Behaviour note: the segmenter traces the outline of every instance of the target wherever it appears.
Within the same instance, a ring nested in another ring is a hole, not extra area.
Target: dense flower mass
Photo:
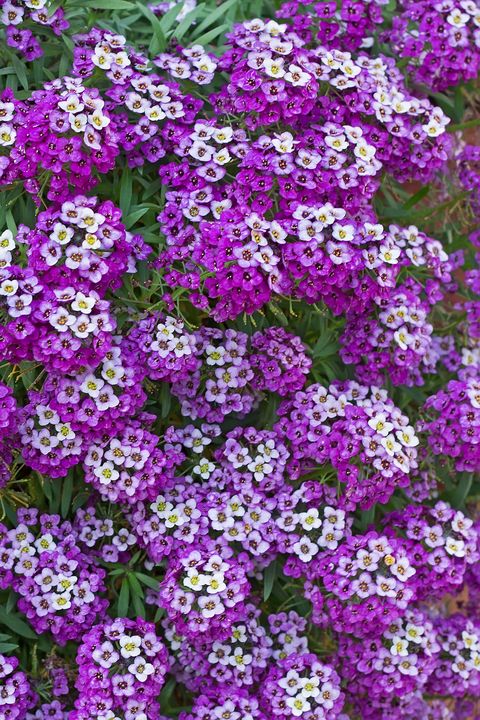
[[[474,720],[480,717],[480,222],[480,165],[479,126],[480,14],[477,0],[347,0],[255,2],[81,0],[0,0],[0,345],[0,720]]]

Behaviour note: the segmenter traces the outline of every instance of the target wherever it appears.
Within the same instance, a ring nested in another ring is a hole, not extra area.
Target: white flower
[[[65,593],[52,593],[51,600],[51,605],[52,609],[57,610],[68,610],[71,606],[71,601],[69,593],[63,594]]]
[[[460,540],[456,540],[452,537],[448,537],[446,542],[445,547],[447,553],[456,557],[465,557],[465,545],[464,541]]]
[[[208,578],[205,584],[206,586],[207,593],[212,594],[217,594],[223,592],[226,588],[226,586],[223,573],[215,573],[214,575]]]
[[[183,584],[190,589],[197,591],[201,590],[209,581],[209,578],[205,574],[201,574],[196,568],[189,568],[187,572],[187,576],[183,580]]]
[[[81,292],[77,292],[74,300],[71,304],[71,309],[77,312],[85,314],[90,314],[92,310],[96,304],[96,299]]]
[[[245,670],[248,665],[252,662],[252,655],[248,654],[244,654],[242,648],[238,647],[234,650],[234,654],[229,656],[229,664],[241,671]]]
[[[292,549],[302,562],[306,563],[310,561],[319,551],[318,546],[313,543],[308,537],[304,536],[298,541],[294,544]]]
[[[379,434],[384,437],[388,436],[394,428],[393,424],[387,421],[386,415],[382,413],[378,413],[368,421],[368,425]]]
[[[289,670],[286,676],[282,678],[278,681],[278,685],[288,693],[289,695],[294,696],[301,687],[301,678],[295,670]]]
[[[320,691],[319,686],[320,681],[318,677],[314,675],[309,678],[301,678],[300,683],[302,688],[301,693],[302,697],[306,698],[313,697],[317,697]]]
[[[393,456],[394,455],[401,450],[401,446],[398,442],[397,443],[393,434],[390,434],[385,437],[381,439],[380,444],[382,445],[389,456]]]
[[[115,468],[112,462],[108,461],[99,467],[94,469],[94,475],[99,478],[100,483],[103,485],[108,485],[113,482],[117,480],[119,476],[119,472]]]
[[[0,283],[0,296],[14,296],[17,291],[19,287],[18,281],[14,279],[10,280],[5,280]]]
[[[298,717],[308,712],[311,708],[311,704],[304,698],[300,695],[295,697],[291,697],[287,698],[286,703],[291,710],[293,716]]]
[[[4,252],[12,250],[15,248],[15,242],[13,237],[13,233],[7,229],[0,234],[0,252]]]
[[[390,649],[390,653],[394,656],[408,657],[408,641],[404,638],[402,638],[397,635],[392,638],[392,644]]]
[[[143,682],[152,674],[155,672],[154,666],[146,661],[141,656],[137,656],[132,664],[131,663],[128,667],[129,672],[135,676],[138,681]]]
[[[323,524],[319,517],[318,509],[312,508],[305,512],[300,513],[298,518],[301,525],[306,531],[311,530],[319,528]]]
[[[136,657],[140,655],[142,638],[136,635],[129,636],[125,635],[119,638],[120,650],[121,656],[124,658]]]
[[[415,447],[419,444],[419,440],[415,433],[415,429],[411,426],[406,426],[400,430],[395,433],[398,439],[403,446],[408,447]]]
[[[203,596],[199,598],[198,603],[201,610],[202,615],[207,619],[223,613],[225,608],[219,597],[214,595],[210,595],[208,596]]]
[[[105,384],[105,381],[102,379],[96,378],[93,373],[90,373],[85,376],[83,381],[80,386],[80,390],[94,399],[98,397],[102,388]]]
[[[285,75],[284,62],[283,58],[265,58],[263,64],[266,74],[274,78],[281,78]]]
[[[295,87],[298,86],[302,87],[307,85],[310,82],[311,76],[300,67],[294,64],[289,64],[288,71],[283,78],[289,83]]]
[[[405,630],[405,632],[409,642],[412,642],[420,645],[423,641],[422,635],[424,634],[425,630],[422,626],[415,625],[412,623],[407,623]]]
[[[199,461],[198,465],[193,468],[193,472],[199,475],[203,479],[208,479],[215,468],[215,465],[206,458],[202,457]]]

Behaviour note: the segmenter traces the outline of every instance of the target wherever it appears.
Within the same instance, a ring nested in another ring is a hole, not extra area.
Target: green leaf
[[[19,615],[12,613],[7,613],[4,608],[0,607],[0,623],[7,626],[7,628],[16,634],[27,639],[37,640],[38,636],[31,628]]]
[[[132,598],[136,597],[144,598],[144,592],[141,586],[139,581],[134,573],[130,572],[127,574],[127,578],[130,585]]]
[[[195,42],[199,42],[198,38],[204,30],[208,28],[226,15],[228,10],[234,6],[238,4],[239,0],[226,0],[226,2],[222,2],[217,8],[217,9],[207,15],[207,16],[200,24],[193,35]]]
[[[273,587],[277,576],[278,569],[276,560],[273,560],[264,572],[264,586],[263,593],[264,601],[268,600],[272,592]]]
[[[170,31],[174,24],[178,16],[183,8],[183,2],[174,5],[171,9],[167,11],[160,21],[161,31],[166,35]]]
[[[19,60],[16,56],[12,54],[11,59],[12,64],[15,70],[16,77],[17,77],[25,91],[29,91],[29,83],[26,70],[25,64]]]
[[[124,218],[124,223],[127,230],[130,230],[136,222],[148,212],[149,208],[141,207],[129,214]]]
[[[424,186],[415,194],[404,203],[403,207],[405,210],[411,208],[423,199],[429,193],[430,189],[430,185],[428,184]]]
[[[119,617],[127,617],[129,607],[130,595],[130,586],[127,578],[125,578],[122,584],[121,589],[119,594],[117,608]]]
[[[82,0],[80,4],[86,7],[90,7],[96,10],[129,10],[133,9],[134,3],[127,0]]]
[[[73,490],[73,472],[70,471],[65,479],[64,478],[63,484],[61,502],[61,513],[62,517],[67,518],[71,505]]]
[[[131,205],[132,195],[132,184],[133,184],[131,172],[128,167],[123,169],[120,183],[119,204],[123,214],[125,217],[128,213]]]
[[[5,653],[10,652],[18,648],[18,644],[14,643],[6,643],[0,642],[0,653]]]
[[[197,38],[196,37],[194,41],[202,45],[206,45],[214,39],[228,31],[230,27],[227,23],[220,26],[209,31]]]
[[[135,572],[136,577],[141,583],[154,590],[158,590],[159,586],[158,580],[143,573],[139,572]]]
[[[160,21],[149,8],[137,3],[137,7],[148,20],[152,26],[153,34],[149,46],[149,55],[154,56],[165,50],[167,46],[167,42],[164,29],[163,29]]]
[[[198,17],[204,13],[204,5],[199,5],[189,12],[187,14],[179,23],[172,33],[173,37],[180,41],[184,36],[186,32],[192,25]]]

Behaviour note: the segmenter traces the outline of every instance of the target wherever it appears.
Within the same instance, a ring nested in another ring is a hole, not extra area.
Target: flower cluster
[[[171,387],[172,394],[180,400],[182,415],[191,419],[201,418],[210,423],[221,422],[229,413],[235,413],[237,417],[246,415],[251,412],[258,400],[260,393],[255,393],[250,382],[254,376],[248,353],[248,335],[230,329],[223,332],[219,329],[204,327],[195,334],[197,367],[194,372],[173,383]]]
[[[24,24],[30,21],[37,32],[48,26],[57,37],[70,26],[61,7],[52,8],[53,3],[48,0],[37,0],[28,2],[24,0],[6,0],[2,5],[1,9],[0,22],[5,28],[6,42],[10,47],[18,50],[27,61],[34,61],[43,55],[42,47],[36,35],[28,26],[24,28]]]
[[[110,127],[110,117],[105,111],[105,102],[97,88],[86,89],[77,78],[65,77],[46,82],[42,88],[34,91],[26,101],[16,101],[10,90],[6,90],[0,98],[7,114],[1,126],[1,143],[9,153],[1,167],[1,183],[7,185],[16,181],[24,181],[26,189],[36,198],[41,189],[37,176],[46,173],[49,201],[67,201],[71,199],[70,186],[81,192],[87,192],[96,183],[95,174],[108,172],[112,168],[119,150],[116,135]]]
[[[282,417],[276,425],[277,432],[284,438],[292,457],[288,467],[295,476],[312,466],[329,463],[335,468],[339,481],[345,484],[345,502],[367,507],[378,501],[386,502],[396,487],[408,485],[408,473],[417,467],[417,446],[419,441],[407,417],[400,412],[389,398],[386,391],[375,386],[367,387],[352,381],[334,383],[327,388],[317,384],[308,386],[305,391],[297,393],[293,400],[287,400],[278,411]]]
[[[8,657],[0,653],[0,715],[7,720],[21,720],[26,717],[27,712],[32,706],[34,702],[34,696],[27,677],[24,672],[18,670],[19,661],[15,656]]]
[[[340,678],[330,665],[320,662],[315,654],[299,654],[293,653],[272,667],[261,688],[261,705],[269,714],[287,718],[312,718],[312,720],[334,720],[340,717],[340,713],[343,706],[344,696],[340,687]]]
[[[17,428],[17,409],[16,402],[10,387],[0,382],[0,485],[4,485],[7,481],[10,474],[9,467],[13,458],[11,450]]]
[[[379,534],[374,530],[365,534],[353,536],[340,545],[338,549],[324,554],[310,563],[308,579],[305,585],[305,595],[312,602],[313,608],[312,620],[321,625],[330,624],[337,632],[350,633],[361,638],[369,635],[372,624],[381,631],[398,618],[416,596],[415,569],[411,564],[405,543]]]
[[[107,600],[103,599],[105,571],[94,563],[81,549],[70,523],[61,521],[60,516],[41,514],[35,509],[18,510],[18,523],[11,531],[4,525],[0,526],[1,545],[0,560],[0,582],[2,588],[11,588],[20,595],[18,606],[38,633],[50,631],[60,645],[71,639],[78,639],[92,626],[98,614],[104,612],[108,604]]]
[[[193,691],[201,691],[210,678],[216,683],[240,688],[256,685],[267,672],[268,662],[272,655],[272,640],[260,620],[260,612],[253,604],[246,604],[244,618],[233,626],[230,637],[221,640],[192,642],[177,634],[169,622],[165,624],[165,634],[170,648],[173,661],[172,669],[177,679]]]
[[[223,545],[216,546],[212,541],[199,545],[197,549],[186,550],[180,557],[174,558],[162,583],[159,599],[179,633],[189,638],[199,636],[212,639],[228,637],[231,632],[237,616],[243,611],[249,588],[246,572],[252,567],[245,553],[235,557],[231,549]]]
[[[268,716],[261,709],[257,698],[241,688],[233,688],[231,689],[226,686],[210,687],[205,694],[198,695],[195,699],[191,712],[184,712],[180,714],[180,720],[203,720],[206,718],[235,718],[235,720],[267,720]]]
[[[429,444],[433,453],[453,459],[456,470],[476,473],[480,467],[480,446],[478,429],[480,425],[480,386],[478,376],[474,376],[464,379],[451,380],[446,387],[428,398],[425,404],[426,419],[420,423],[419,428],[427,433]]]
[[[357,316],[349,319],[341,340],[343,346],[341,352],[342,360],[347,364],[354,364],[356,368],[356,375],[361,382],[368,384],[380,384],[387,376],[394,385],[422,385],[424,381],[423,374],[433,370],[431,346],[433,326],[428,322],[429,304],[421,299],[418,293],[418,288],[399,287],[386,299],[376,298],[375,309],[369,317]]]
[[[158,447],[159,437],[145,429],[147,421],[153,419],[146,414],[145,417],[127,422],[120,426],[118,434],[104,433],[101,439],[94,442],[88,447],[83,464],[86,482],[90,483],[98,492],[102,498],[115,502],[131,503],[135,500],[142,500],[154,497],[156,492],[169,478],[169,460]]]
[[[429,680],[427,688],[430,692],[442,694],[447,684],[449,693],[455,696],[463,697],[467,694],[478,697],[478,693],[480,685],[480,664],[479,660],[480,638],[480,628],[478,622],[474,622],[461,614],[457,613],[448,617],[438,619],[435,625],[437,640],[440,647],[440,658]]]
[[[447,503],[439,501],[432,507],[418,505],[405,507],[401,512],[394,512],[387,515],[384,521],[388,534],[403,535],[413,543],[410,553],[417,572],[418,595],[422,597],[440,596],[448,592],[455,592],[463,582],[468,566],[477,562],[479,557],[477,549],[478,539],[478,529],[473,525],[473,521],[462,512],[454,509]]]
[[[440,647],[436,640],[436,634],[433,623],[420,612],[416,610],[407,610],[404,616],[391,623],[381,637],[373,640],[366,647],[352,638],[344,636],[339,644],[339,656],[343,658],[342,676],[347,678],[351,684],[352,693],[360,698],[365,697],[381,698],[392,694],[400,697],[424,687],[436,664],[436,660]]]
[[[157,697],[164,683],[164,677],[169,668],[166,648],[156,634],[154,624],[140,620],[116,619],[109,619],[94,626],[84,637],[78,651],[77,658],[79,673],[76,684],[79,695],[75,703],[75,709],[71,714],[72,720],[93,720],[101,717],[110,718],[118,717],[119,713],[132,720],[140,720],[147,717],[158,718]]]
[[[182,320],[168,315],[157,313],[146,317],[137,323],[129,333],[128,340],[133,351],[139,354],[142,360],[141,365],[145,370],[148,378],[154,381],[160,380],[173,383],[188,377],[198,368],[197,347],[195,334],[189,332]]]
[[[392,27],[385,38],[399,57],[408,59],[408,70],[414,82],[427,85],[431,88],[438,91],[476,77],[480,67],[480,24],[478,4],[471,0],[444,0],[437,2],[430,0],[402,0],[399,5],[399,12],[395,14]]]

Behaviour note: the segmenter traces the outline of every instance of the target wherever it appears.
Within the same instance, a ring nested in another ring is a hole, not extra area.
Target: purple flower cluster
[[[337,632],[350,633],[361,638],[368,637],[373,624],[380,633],[394,620],[398,619],[416,597],[415,567],[411,564],[405,542],[379,535],[375,530],[362,535],[353,536],[340,545],[338,549],[310,562],[308,578],[305,585],[305,594],[313,604],[312,621],[321,625],[330,624]]]
[[[11,450],[17,428],[17,406],[11,388],[0,382],[0,486],[5,485],[9,478],[10,474],[10,464],[13,458]]]
[[[438,2],[430,0],[401,0],[391,28],[384,38],[399,57],[408,60],[408,70],[415,83],[427,85],[437,91],[441,90],[476,77],[480,67],[480,23],[477,3],[471,0],[442,0]]]
[[[406,537],[411,543],[410,554],[417,572],[418,597],[439,597],[449,592],[453,593],[463,584],[465,574],[470,566],[478,562],[479,556],[477,549],[479,540],[478,529],[474,526],[473,521],[462,512],[454,509],[447,503],[439,501],[433,507],[418,505],[405,507],[401,512],[394,512],[387,515],[384,521],[387,532],[392,535]]]
[[[20,595],[18,606],[38,633],[50,631],[60,646],[72,639],[78,640],[90,628],[98,614],[104,612],[109,602],[101,597],[104,590],[105,571],[82,552],[70,523],[62,521],[59,515],[40,515],[36,509],[18,510],[18,523],[15,528],[10,530],[4,525],[0,525],[0,582],[2,588],[11,588]]]
[[[27,61],[34,61],[43,55],[42,47],[35,33],[28,27],[24,27],[25,22],[31,21],[36,32],[42,33],[42,28],[50,28],[57,37],[70,26],[65,17],[65,11],[60,7],[51,8],[53,4],[48,0],[37,0],[33,2],[26,2],[22,0],[5,0],[1,5],[0,24],[6,27],[6,41],[9,46],[18,50]]]
[[[456,470],[474,473],[480,469],[480,382],[477,374],[462,379],[451,380],[446,387],[428,398],[425,404],[425,419],[419,424],[419,429],[427,433],[429,445],[433,453],[453,460]]]
[[[340,717],[340,713],[343,706],[344,696],[340,687],[340,678],[330,665],[320,662],[316,656],[310,653],[300,654],[293,653],[273,666],[261,688],[261,705],[270,715],[290,719],[299,718],[310,718],[314,720],[334,720]]]
[[[28,711],[34,704],[35,698],[25,673],[17,669],[19,664],[18,660],[15,656],[8,657],[0,653],[0,718],[7,720],[23,720],[26,716]]]
[[[311,385],[283,404],[279,410],[280,419],[276,426],[277,432],[287,441],[290,453],[289,470],[295,476],[312,467],[329,463],[334,467],[339,481],[345,484],[345,503],[367,507],[378,501],[386,502],[396,487],[408,485],[408,473],[417,467],[417,446],[419,441],[407,417],[400,412],[389,398],[386,391],[375,386],[367,387],[352,381],[334,383],[327,388],[317,384]]]
[[[83,638],[77,654],[79,673],[76,683],[80,695],[70,716],[73,720],[89,720],[118,717],[118,713],[122,713],[127,720],[139,720],[143,717],[160,720],[159,707],[156,699],[164,683],[164,677],[169,668],[166,648],[156,634],[154,624],[140,620],[134,621],[126,619],[110,619],[93,627]]]
[[[201,637],[222,639],[231,632],[237,616],[245,611],[245,603],[250,586],[245,573],[253,567],[246,554],[234,555],[231,549],[223,544],[216,545],[212,540],[198,545],[197,549],[187,550],[178,557],[173,558],[160,591],[159,600],[179,633],[189,638]]]

